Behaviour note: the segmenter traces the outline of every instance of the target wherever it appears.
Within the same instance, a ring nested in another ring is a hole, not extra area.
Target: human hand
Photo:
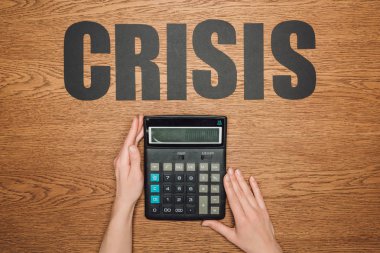
[[[144,178],[140,165],[140,153],[137,147],[138,143],[143,137],[143,115],[134,116],[128,135],[118,156],[115,158],[114,163],[116,179],[116,195],[113,208],[116,213],[120,211],[123,213],[133,210],[134,207],[143,190]]]
[[[235,227],[231,228],[215,220],[209,220],[203,221],[202,226],[206,226],[211,228],[222,235],[234,244],[246,252],[253,253],[280,253],[282,251],[274,236],[274,230],[261,193],[257,183],[251,175],[249,181],[251,188],[247,184],[240,170],[235,171],[231,168],[230,168],[224,178],[224,183],[225,189],[235,222]]]
[[[139,142],[143,137],[143,116],[139,115],[133,119],[129,133],[118,156],[115,158],[114,163],[116,179],[116,195],[114,203],[112,216],[100,248],[100,253],[132,253],[132,218],[135,205],[143,190],[144,178],[140,165],[140,154],[137,146]]]

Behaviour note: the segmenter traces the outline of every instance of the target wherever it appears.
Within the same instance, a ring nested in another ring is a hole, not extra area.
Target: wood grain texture
[[[278,239],[285,252],[380,252],[380,246],[380,99],[380,2],[367,0],[317,1],[190,1],[184,0],[136,1],[19,1],[1,0],[0,5],[0,197],[0,252],[97,252],[109,218],[115,187],[112,162],[122,143],[134,114],[221,114],[229,118],[227,163],[257,177],[273,220]],[[160,35],[160,53],[155,62],[160,66],[161,80],[161,101],[142,101],[140,84],[138,88],[136,101],[115,101],[115,63],[114,24],[139,23],[153,25]],[[93,102],[76,100],[65,91],[63,80],[63,40],[66,29],[72,24],[84,20],[95,21],[105,26],[111,37],[111,55],[85,55],[87,81],[91,64],[106,64],[112,67],[111,87],[106,96]],[[233,24],[237,33],[237,45],[218,46],[234,60],[238,71],[238,87],[233,95],[225,99],[213,101],[200,97],[192,87],[191,70],[208,67],[194,55],[191,43],[192,31],[198,23],[210,18],[223,19]],[[313,95],[303,100],[291,101],[282,99],[273,92],[272,75],[292,74],[272,58],[270,46],[271,30],[279,23],[286,20],[304,20],[316,30],[316,50],[300,50],[315,66],[317,74],[317,86]],[[136,208],[134,223],[134,252],[240,252],[237,248],[211,230],[201,227],[199,222],[150,221],[144,218],[142,197]],[[243,23],[264,23],[265,99],[257,101],[243,101]],[[188,99],[184,101],[167,101],[166,96],[166,23],[186,23],[188,39],[187,62]],[[231,225],[232,219],[229,208],[224,223]]]

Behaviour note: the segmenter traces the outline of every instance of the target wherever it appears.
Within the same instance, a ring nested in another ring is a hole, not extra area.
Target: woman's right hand
[[[249,178],[250,187],[249,187],[239,169],[235,171],[230,168],[224,178],[224,183],[225,189],[235,222],[235,227],[231,228],[215,220],[207,220],[202,223],[202,226],[206,226],[211,228],[222,235],[227,239],[246,252],[253,253],[281,253],[282,251],[274,236],[274,229],[265,205],[264,201],[257,183],[252,176]]]

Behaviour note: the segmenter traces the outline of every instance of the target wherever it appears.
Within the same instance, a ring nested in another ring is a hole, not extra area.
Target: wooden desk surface
[[[261,186],[280,243],[286,252],[380,252],[380,246],[380,100],[380,1],[374,1],[186,1],[17,1],[3,0],[0,4],[0,128],[0,252],[94,252],[98,249],[110,215],[115,186],[112,162],[120,148],[134,114],[221,114],[229,117],[228,146],[228,165],[256,176]],[[137,101],[115,101],[115,63],[114,24],[139,23],[155,26],[160,36],[160,56],[156,59],[161,71],[161,101],[141,101],[141,87],[138,86]],[[111,88],[104,97],[95,101],[79,101],[70,96],[64,88],[63,75],[63,42],[65,31],[71,24],[86,20],[95,21],[105,26],[111,37],[111,54],[103,56],[85,55],[87,82],[90,64],[109,64],[112,69]],[[192,86],[191,70],[208,67],[194,55],[191,42],[192,31],[197,23],[211,18],[224,20],[233,24],[237,32],[237,45],[218,46],[233,59],[238,69],[238,88],[232,96],[221,100],[208,100],[197,95]],[[314,28],[316,35],[316,49],[300,51],[313,63],[317,73],[317,85],[314,94],[306,99],[293,101],[280,98],[273,92],[272,75],[291,73],[273,58],[270,47],[270,37],[273,27],[284,20],[303,20]],[[238,252],[239,250],[216,233],[200,226],[200,222],[185,222],[151,221],[144,218],[143,197],[135,210],[134,229],[134,252]],[[188,45],[188,99],[184,101],[166,101],[166,23],[187,23]],[[265,100],[243,100],[243,23],[264,23],[265,71]],[[232,224],[230,209],[223,223]]]

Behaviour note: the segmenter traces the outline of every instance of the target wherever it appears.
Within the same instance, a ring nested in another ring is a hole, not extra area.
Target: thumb
[[[204,226],[209,227],[223,236],[227,239],[232,242],[234,238],[233,238],[235,234],[234,233],[234,228],[231,228],[225,225],[218,221],[214,220],[206,220],[202,222],[202,226]]]
[[[131,167],[131,171],[138,169],[140,170],[140,155],[139,151],[135,145],[131,145],[129,148],[130,159]]]

